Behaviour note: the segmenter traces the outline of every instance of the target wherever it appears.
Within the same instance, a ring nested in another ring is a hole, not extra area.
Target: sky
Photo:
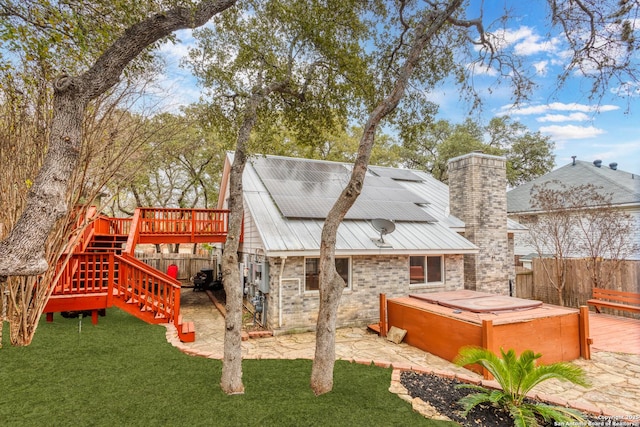
[[[531,7],[530,2],[510,2],[502,0],[484,0],[489,12],[485,14],[486,23],[499,15],[505,2],[513,6],[515,19],[510,21],[504,33],[504,44],[524,58],[530,71],[534,73],[537,86],[527,103],[513,108],[509,87],[496,85],[496,75],[494,70],[478,70],[474,79],[474,85],[482,97],[484,104],[480,117],[483,123],[488,123],[492,117],[505,115],[524,124],[529,130],[549,137],[554,142],[555,168],[571,163],[573,155],[584,161],[602,160],[603,164],[618,163],[618,168],[627,172],[640,173],[640,88],[632,85],[625,88],[633,93],[629,98],[617,95],[623,90],[618,86],[611,86],[602,98],[589,100],[590,83],[582,76],[573,73],[561,90],[556,88],[557,77],[566,61],[566,50],[560,37],[547,38],[546,33],[555,31],[547,26],[545,8]],[[181,61],[194,41],[189,30],[177,33],[180,44],[164,44],[161,49],[167,68],[158,85],[158,94],[170,95],[163,100],[165,109],[177,111],[179,106],[197,101],[200,93],[195,79],[187,69],[180,66]],[[468,115],[469,108],[458,96],[459,90],[455,86],[446,84],[430,94],[430,99],[439,105],[439,118],[448,120],[453,123],[462,123]]]

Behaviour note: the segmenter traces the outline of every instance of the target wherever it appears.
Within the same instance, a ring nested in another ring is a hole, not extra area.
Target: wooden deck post
[[[380,337],[386,337],[388,329],[387,318],[387,311],[386,294],[380,293],[379,299],[380,311],[380,320],[379,324],[380,328]]]
[[[590,332],[589,323],[589,310],[588,306],[580,306],[579,317],[579,333],[580,351],[580,355],[583,359],[587,360],[591,360],[590,353],[590,347],[592,340],[589,336]]]
[[[482,320],[482,347],[494,353],[494,335],[493,324],[492,320]],[[483,367],[482,370],[482,374],[485,379],[491,379],[493,378],[489,371]]]

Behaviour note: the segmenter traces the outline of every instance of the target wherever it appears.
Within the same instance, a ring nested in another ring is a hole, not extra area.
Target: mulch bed
[[[476,391],[465,388],[457,388],[456,386],[462,384],[459,380],[441,377],[433,374],[423,374],[410,371],[406,371],[401,373],[401,383],[408,391],[409,395],[413,398],[417,397],[430,404],[441,414],[466,427],[470,426],[475,427],[499,427],[512,426],[513,422],[508,412],[494,406],[482,404],[477,406],[468,414],[466,418],[462,417],[462,407],[457,403],[459,399]],[[597,425],[598,419],[589,414],[584,414],[584,419],[593,423],[585,425]],[[546,425],[543,420],[539,420],[540,426],[554,426],[553,422]]]

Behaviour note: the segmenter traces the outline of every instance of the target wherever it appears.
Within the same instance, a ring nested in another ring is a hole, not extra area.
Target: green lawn
[[[116,309],[110,309],[95,327],[87,317],[80,323],[79,319],[65,319],[56,314],[54,323],[41,322],[32,345],[24,348],[10,347],[8,341],[9,330],[5,326],[3,347],[0,351],[0,425],[5,426],[270,426],[376,426],[450,425],[442,422],[427,420],[412,411],[410,405],[389,392],[391,370],[342,362],[336,363],[334,392],[318,397],[314,396],[308,385],[312,362],[305,360],[247,360],[243,362],[245,395],[227,397],[220,389],[221,361],[184,355],[165,341],[165,327],[147,324]]]

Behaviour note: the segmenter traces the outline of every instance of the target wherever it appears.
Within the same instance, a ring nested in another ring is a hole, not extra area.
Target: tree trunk
[[[54,81],[54,106],[48,150],[43,164],[28,195],[25,209],[6,239],[0,242],[0,276],[30,276],[43,273],[49,267],[45,253],[45,243],[56,222],[68,213],[67,199],[72,175],[77,166],[82,140],[82,122],[88,102],[114,86],[125,67],[141,52],[155,42],[179,29],[197,27],[206,23],[214,15],[232,6],[237,0],[202,1],[195,9],[178,7],[153,16],[129,28],[96,62],[86,73],[77,77],[63,75]]]
[[[319,290],[320,302],[316,332],[316,346],[310,383],[312,389],[317,396],[331,391],[333,387],[333,373],[335,362],[335,332],[338,307],[344,286],[344,282],[337,272],[335,266],[335,247],[338,228],[348,210],[352,207],[362,190],[369,160],[373,146],[376,129],[381,120],[394,110],[404,95],[405,89],[425,47],[460,5],[462,0],[452,0],[444,10],[427,12],[416,26],[414,39],[407,57],[399,72],[397,79],[391,93],[378,104],[371,114],[364,128],[350,180],[328,214],[324,224],[321,237]]]
[[[226,296],[226,310],[223,364],[221,380],[221,389],[228,394],[239,394],[244,393],[244,386],[242,380],[242,355],[241,342],[243,285],[238,263],[238,250],[244,211],[242,177],[247,158],[246,145],[249,140],[251,131],[257,119],[257,108],[263,96],[259,93],[255,93],[248,102],[241,127],[238,134],[234,158],[230,173],[229,192],[229,226],[222,259],[223,283]]]
[[[289,81],[276,82],[264,88],[260,79],[246,106],[241,126],[238,133],[234,158],[230,173],[229,190],[229,228],[222,259],[223,283],[226,295],[226,307],[224,351],[221,384],[222,390],[228,394],[240,394],[244,392],[244,387],[242,381],[242,363],[241,344],[243,285],[238,264],[238,249],[244,211],[242,177],[247,158],[247,144],[250,138],[251,132],[257,120],[257,109],[265,97],[272,92],[284,88]]]
[[[222,264],[223,284],[226,296],[226,310],[223,363],[221,381],[221,388],[227,394],[244,394],[244,386],[242,380],[242,362],[241,343],[243,286],[238,263],[238,251],[243,215],[242,175],[246,161],[246,156],[244,152],[244,144],[238,142],[230,175],[229,220],[228,233],[222,258]]]
[[[8,290],[7,285],[5,280],[0,280],[0,348],[2,348],[3,342],[3,331],[4,323],[6,319],[7,307],[7,298]]]

